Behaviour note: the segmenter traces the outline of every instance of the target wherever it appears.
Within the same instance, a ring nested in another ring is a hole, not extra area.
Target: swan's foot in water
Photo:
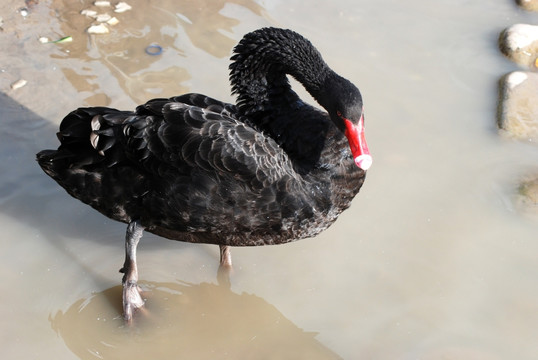
[[[138,221],[132,221],[128,226],[126,234],[125,249],[126,254],[124,264],[120,272],[125,273],[122,280],[123,290],[123,316],[126,322],[131,322],[134,311],[144,306],[144,301],[140,295],[141,289],[137,286],[138,274],[136,260],[136,249],[144,229]]]
[[[220,263],[217,275],[217,279],[219,284],[230,288],[231,286],[230,276],[233,270],[232,263],[230,247],[225,245],[219,245],[220,249]]]
[[[123,315],[124,319],[128,322],[132,322],[133,313],[144,305],[144,301],[140,295],[141,291],[139,287],[136,282],[132,282],[123,283]]]

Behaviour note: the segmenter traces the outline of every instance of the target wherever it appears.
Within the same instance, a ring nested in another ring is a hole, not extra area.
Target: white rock
[[[14,90],[24,87],[27,83],[27,81],[23,79],[21,79],[11,84],[11,88]]]
[[[85,9],[81,11],[81,14],[86,16],[89,17],[93,18],[97,17],[97,11],[88,9]]]
[[[534,142],[538,141],[538,102],[536,98],[538,93],[538,73],[517,71],[509,74],[502,78],[500,84],[500,99],[498,119],[498,124],[501,129],[503,134],[516,139]]]
[[[110,1],[106,1],[100,0],[99,1],[95,1],[94,4],[95,6],[100,7],[110,7],[111,5]]]
[[[116,25],[120,22],[119,21],[116,17],[114,17],[110,18],[107,22],[107,24],[111,25],[112,26]]]
[[[98,14],[96,18],[96,21],[99,22],[106,22],[110,20],[111,18],[111,16],[110,15],[105,13],[106,14]]]
[[[93,25],[88,28],[87,31],[90,34],[105,34],[109,33],[109,30],[107,26],[102,23],[98,25]]]
[[[50,39],[46,37],[40,37],[39,39],[39,43],[40,42],[44,44],[50,42]]]
[[[523,82],[528,79],[528,74],[522,71],[516,71],[507,75],[505,79],[506,83],[510,90],[512,90]]]
[[[518,5],[525,9],[525,10],[532,11],[538,11],[538,0],[517,0]]]
[[[538,26],[523,24],[516,24],[502,31],[499,40],[499,45],[501,52],[513,61],[521,65],[525,65],[531,67],[536,67],[536,60],[538,57]]]
[[[513,50],[521,49],[526,47],[538,40],[538,26],[531,25],[527,24],[516,24],[507,29],[510,35],[507,40],[507,45]]]
[[[126,11],[131,10],[132,8],[130,5],[125,2],[118,2],[120,3],[116,4],[115,9],[114,11],[117,13],[122,13]]]

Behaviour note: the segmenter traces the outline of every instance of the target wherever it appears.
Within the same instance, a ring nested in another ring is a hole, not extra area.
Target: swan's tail
[[[43,170],[50,176],[58,181],[64,171],[88,166],[106,161],[109,167],[120,160],[116,155],[120,155],[120,152],[111,151],[107,153],[107,157],[103,157],[103,152],[113,147],[119,138],[121,130],[117,125],[122,124],[131,113],[103,107],[95,107],[91,108],[80,108],[71,112],[62,120],[57,136],[61,144],[57,150],[43,150],[36,155],[36,159]]]

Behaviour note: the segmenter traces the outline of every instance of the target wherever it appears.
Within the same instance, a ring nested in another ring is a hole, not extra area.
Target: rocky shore
[[[538,26],[527,24],[515,24],[502,31],[499,37],[499,48],[503,54],[517,65],[517,69],[501,77],[499,84],[498,124],[501,135],[519,141],[527,142],[534,146],[538,145]],[[518,189],[515,201],[518,209],[523,213],[538,218],[538,169],[532,169],[519,180]],[[518,5],[528,11],[538,11],[538,0],[517,0]]]

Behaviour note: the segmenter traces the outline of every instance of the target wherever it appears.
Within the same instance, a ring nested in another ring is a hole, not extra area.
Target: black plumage
[[[355,86],[332,71],[309,41],[293,31],[273,28],[265,28],[247,34],[235,48],[230,71],[232,90],[238,96],[236,105],[225,103],[200,94],[188,94],[166,99],[153,99],[131,111],[121,111],[104,107],[80,108],[66,115],[57,134],[61,144],[58,150],[44,150],[37,154],[39,165],[71,195],[113,219],[130,224],[127,235],[124,288],[131,282],[132,290],[124,290],[125,318],[130,319],[133,308],[141,306],[141,299],[131,299],[136,289],[136,245],[143,229],[173,240],[221,245],[223,264],[231,264],[227,246],[247,246],[282,243],[313,236],[330,226],[341,212],[348,207],[363,183],[370,159],[364,138],[361,94]],[[295,77],[329,113],[324,112],[303,102],[291,88],[286,74]],[[356,161],[358,155],[368,157],[366,162]]]

